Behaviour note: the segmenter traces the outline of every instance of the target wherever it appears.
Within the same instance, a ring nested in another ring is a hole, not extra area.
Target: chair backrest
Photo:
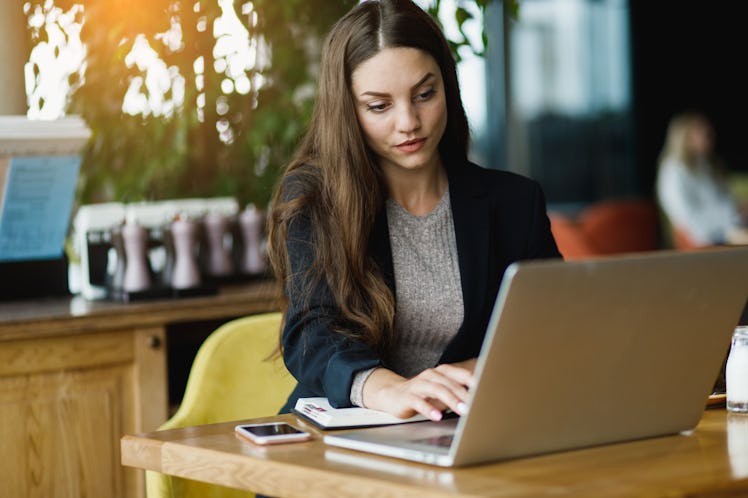
[[[558,248],[565,260],[571,260],[584,259],[599,255],[597,249],[592,246],[586,235],[583,231],[579,223],[569,218],[563,214],[555,212],[548,212],[552,232]]]
[[[654,202],[647,199],[612,199],[598,202],[587,207],[579,217],[579,221],[583,231],[592,245],[602,254],[609,254],[654,251],[659,248],[659,224],[657,208]]]
[[[216,329],[203,343],[198,351],[191,368],[182,402],[176,412],[159,430],[275,415],[282,406],[297,382],[286,369],[279,355],[271,356],[277,345],[282,317],[281,313],[268,313],[233,320]],[[251,493],[164,475],[148,471],[146,475],[147,498],[193,498],[228,498],[253,496]]]
[[[653,251],[659,248],[659,222],[655,203],[647,199],[612,199],[589,204],[573,219],[559,212],[548,212],[553,234],[561,254],[568,260],[586,259],[592,257],[610,254]]]

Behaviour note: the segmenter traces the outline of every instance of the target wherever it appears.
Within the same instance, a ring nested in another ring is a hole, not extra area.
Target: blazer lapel
[[[482,310],[484,304],[478,302],[486,293],[486,263],[490,246],[490,202],[483,185],[473,181],[471,177],[455,171],[449,177],[452,208],[465,313],[463,325],[458,336],[472,328],[477,317],[471,311]]]

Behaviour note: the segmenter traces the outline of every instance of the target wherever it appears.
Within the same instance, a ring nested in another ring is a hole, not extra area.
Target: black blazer
[[[551,232],[543,193],[538,184],[532,180],[510,172],[484,169],[470,162],[459,168],[448,169],[449,186],[464,303],[464,322],[441,356],[439,363],[450,363],[476,357],[480,349],[504,272],[510,263],[521,260],[561,257]],[[291,224],[287,242],[292,276],[285,285],[289,304],[282,336],[285,364],[299,382],[280,413],[291,412],[298,397],[325,396],[336,407],[351,406],[349,398],[353,376],[359,371],[387,364],[373,349],[359,342],[330,331],[329,325],[337,315],[337,308],[326,284],[319,282],[308,302],[302,302],[297,277],[311,262],[315,254],[308,219]],[[394,293],[393,267],[386,214],[384,208],[377,214],[368,248],[383,270],[388,284]]]

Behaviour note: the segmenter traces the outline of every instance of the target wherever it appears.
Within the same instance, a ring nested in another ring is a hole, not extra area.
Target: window
[[[541,183],[550,203],[587,203],[603,198],[628,196],[635,193],[636,180],[628,22],[628,3],[624,0],[527,0],[520,3],[518,19],[509,19],[504,15],[499,1],[488,9],[486,26],[489,42],[487,81],[489,114],[488,130],[499,140],[489,141],[485,153],[492,167],[512,170],[534,178]]]

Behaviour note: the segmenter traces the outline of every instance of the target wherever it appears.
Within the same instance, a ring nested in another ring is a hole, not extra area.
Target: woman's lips
[[[396,148],[401,151],[407,153],[412,153],[417,151],[421,149],[424,145],[426,141],[426,138],[420,138],[418,139],[408,140],[397,145]]]

